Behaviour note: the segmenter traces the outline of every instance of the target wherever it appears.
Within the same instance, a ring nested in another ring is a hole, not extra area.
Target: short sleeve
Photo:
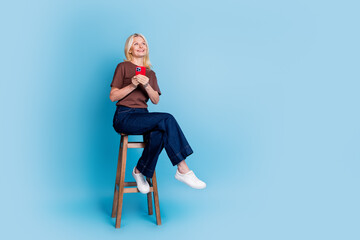
[[[151,85],[153,89],[159,93],[160,96],[161,94],[161,93],[160,89],[158,85],[157,78],[155,72],[153,72],[153,84]]]
[[[119,63],[116,68],[115,71],[112,82],[111,82],[110,86],[112,87],[121,88],[123,84],[124,80],[124,65]]]

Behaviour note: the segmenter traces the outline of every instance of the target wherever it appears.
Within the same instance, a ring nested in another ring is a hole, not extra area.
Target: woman
[[[177,170],[175,176],[176,179],[196,189],[202,189],[206,187],[205,183],[197,178],[192,170],[189,169],[185,161],[186,157],[193,153],[193,152],[183,133],[174,117],[168,113],[149,112],[147,108],[147,102],[149,98],[153,104],[158,104],[161,93],[157,81],[155,72],[151,70],[151,66],[147,41],[143,35],[135,33],[126,39],[125,50],[126,60],[117,65],[111,86],[110,98],[112,102],[117,101],[116,106],[117,106],[113,121],[113,126],[116,132],[121,133],[137,135],[143,135],[147,143],[141,156],[137,164],[134,168],[132,174],[136,181],[137,187],[141,193],[148,193],[150,189],[149,185],[144,176],[152,178],[159,155],[164,147],[173,165],[177,165]],[[146,75],[135,75],[136,67],[141,66],[146,67]]]

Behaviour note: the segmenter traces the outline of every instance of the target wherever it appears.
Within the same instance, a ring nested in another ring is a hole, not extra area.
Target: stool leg
[[[112,218],[115,218],[116,216],[117,207],[118,201],[118,191],[117,186],[119,182],[120,172],[122,152],[122,149],[123,137],[121,137],[119,149],[118,158],[117,168],[116,175],[115,185],[114,194],[113,202],[112,213]]]
[[[156,174],[154,170],[153,178],[152,179],[153,189],[154,203],[155,207],[156,221],[157,225],[161,225],[160,209],[159,204],[158,190],[157,187]]]
[[[150,191],[149,193],[147,193],[148,210],[148,214],[150,215],[154,214],[153,213],[152,198],[151,193]],[[151,185],[151,183],[150,178],[146,178],[148,183],[149,183],[150,187]]]
[[[128,136],[122,136],[124,137],[122,149],[121,154],[121,160],[120,177],[119,182],[118,201],[117,212],[115,228],[120,228],[121,223],[122,205],[123,201],[124,183],[125,175],[126,163],[126,159],[128,144]]]

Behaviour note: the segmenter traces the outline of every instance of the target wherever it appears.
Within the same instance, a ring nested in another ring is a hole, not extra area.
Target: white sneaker
[[[193,188],[198,189],[202,189],[206,187],[206,183],[202,181],[197,178],[192,170],[184,174],[181,174],[177,169],[175,176],[176,179],[188,185]]]
[[[134,178],[136,181],[138,190],[142,193],[145,194],[149,193],[150,189],[149,183],[144,179],[144,175],[141,173],[135,173],[135,167],[133,168],[132,174]]]

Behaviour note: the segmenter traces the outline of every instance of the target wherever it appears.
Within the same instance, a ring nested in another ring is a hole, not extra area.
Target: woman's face
[[[130,50],[130,51],[134,57],[142,57],[146,56],[147,52],[147,47],[145,42],[143,38],[141,37],[134,37],[132,46]]]

